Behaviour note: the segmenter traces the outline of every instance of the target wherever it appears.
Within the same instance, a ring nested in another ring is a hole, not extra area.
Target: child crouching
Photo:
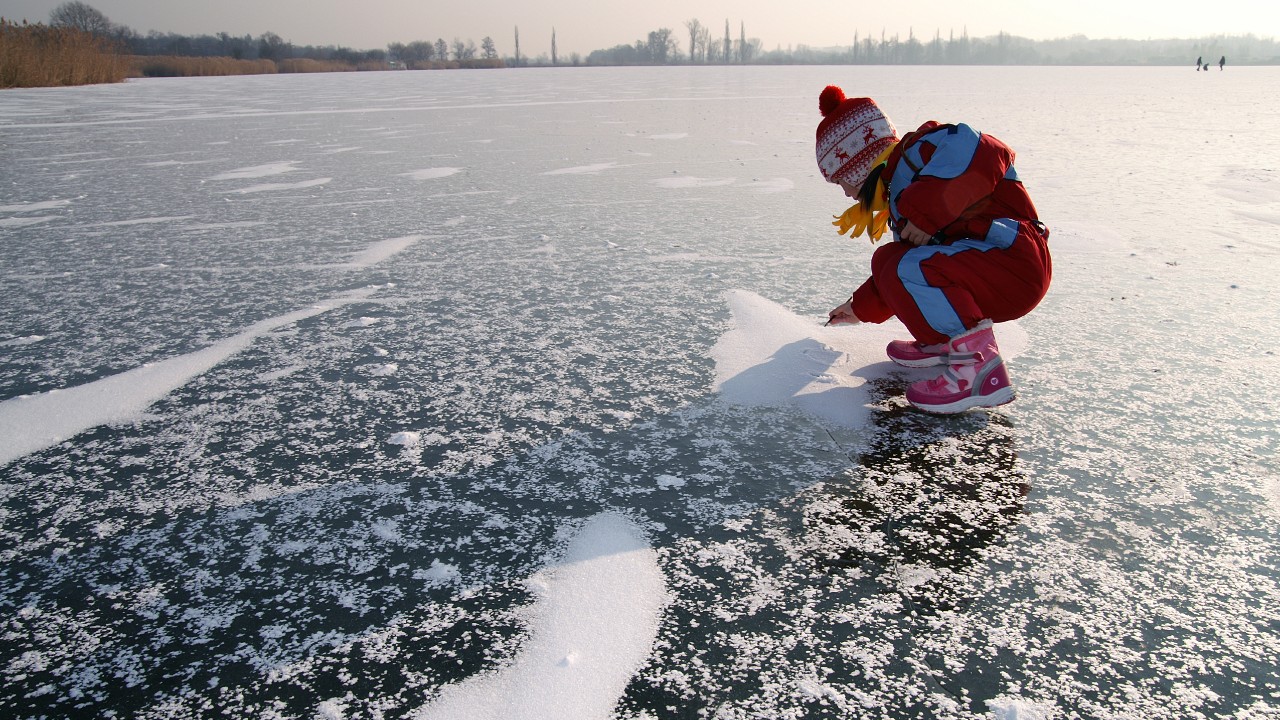
[[[816,157],[824,178],[858,201],[833,223],[853,237],[866,233],[874,243],[890,230],[894,241],[875,250],[870,276],[845,303],[829,312],[830,324],[880,323],[896,315],[914,338],[891,342],[886,351],[892,361],[908,367],[943,366],[942,375],[910,385],[905,396],[909,403],[925,411],[952,414],[976,407],[994,407],[1012,401],[1015,394],[992,332],[992,324],[1022,317],[1036,307],[1048,290],[1053,269],[1047,242],[1049,235],[1014,168],[1015,153],[1003,142],[963,124],[926,123],[900,139],[892,123],[870,98],[847,98],[839,87],[829,86],[820,93],[819,106],[823,119],[817,128]]]

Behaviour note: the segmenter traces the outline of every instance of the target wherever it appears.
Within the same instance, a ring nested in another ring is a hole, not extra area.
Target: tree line
[[[855,30],[847,45],[818,48],[802,45],[765,50],[760,39],[748,37],[744,22],[735,29],[726,18],[722,34],[696,18],[685,21],[682,34],[665,27],[654,30],[634,42],[562,58],[558,52],[555,27],[551,28],[550,51],[533,58],[521,54],[519,27],[514,28],[514,55],[504,56],[491,36],[484,37],[478,47],[474,41],[457,38],[393,43],[382,49],[361,50],[340,46],[295,45],[272,31],[258,36],[225,33],[189,35],[151,31],[144,35],[117,23],[81,0],[70,0],[51,11],[49,26],[7,23],[8,55],[17,55],[15,38],[23,37],[27,54],[24,67],[39,67],[38,53],[51,44],[52,31],[81,33],[57,36],[65,54],[68,37],[84,37],[101,56],[131,56],[132,72],[145,75],[198,74],[487,67],[639,65],[937,64],[982,65],[1190,65],[1194,57],[1226,57],[1231,64],[1280,64],[1280,48],[1275,39],[1250,35],[1158,40],[1091,39],[1081,35],[1049,40],[1032,40],[1001,32],[991,37],[970,37],[967,31],[934,30],[932,37],[917,36],[912,28],[905,37]]]
[[[744,24],[740,24],[735,35],[726,19],[723,36],[712,37],[710,28],[694,18],[685,23],[686,35],[682,36],[664,27],[630,44],[592,52],[586,59],[586,65],[748,64],[765,65],[815,64],[819,65],[1194,65],[1194,57],[1226,57],[1234,64],[1280,64],[1280,46],[1274,38],[1262,38],[1249,34],[1237,36],[1220,35],[1190,39],[1093,39],[1080,35],[1048,40],[1032,40],[1001,32],[989,37],[970,37],[966,28],[959,33],[935,30],[932,38],[923,39],[910,30],[905,40],[897,34],[855,32],[848,45],[819,48],[803,45],[764,50],[760,39],[747,37]]]
[[[502,59],[492,38],[486,36],[478,47],[474,41],[455,38],[451,43],[442,39],[389,44],[385,49],[360,50],[341,46],[296,45],[274,32],[266,32],[260,35],[233,35],[226,33],[191,35],[153,31],[142,34],[125,25],[115,23],[99,10],[79,0],[71,0],[60,5],[50,13],[49,27],[74,29],[113,42],[120,53],[137,56],[169,56],[207,58],[222,57],[248,61],[267,60],[277,62],[302,59],[351,65],[356,68],[385,69],[392,67],[440,67],[448,65],[500,66]]]

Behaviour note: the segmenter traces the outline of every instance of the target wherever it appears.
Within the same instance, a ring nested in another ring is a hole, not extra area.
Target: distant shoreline
[[[296,47],[273,33],[254,37],[151,35],[144,38],[126,28],[113,26],[103,16],[105,31],[84,30],[65,25],[20,24],[0,19],[0,88],[65,86],[117,82],[133,77],[180,77],[296,73],[413,70],[555,68],[620,66],[717,67],[744,66],[914,66],[1181,67],[1222,71],[1221,63],[1233,66],[1280,66],[1280,45],[1275,40],[1248,35],[1179,40],[1091,40],[1081,36],[1049,41],[1034,41],[1002,33],[988,38],[952,37],[944,41],[939,34],[932,40],[856,37],[850,46],[819,49],[799,46],[763,52],[757,39],[742,38],[682,45],[668,28],[650,33],[647,39],[582,56],[574,52],[565,60],[555,55],[534,58],[520,57],[517,30],[515,57],[502,57],[491,37],[484,38],[482,56],[471,41],[454,40],[452,47],[443,40],[390,45],[386,50],[357,51],[339,47]]]

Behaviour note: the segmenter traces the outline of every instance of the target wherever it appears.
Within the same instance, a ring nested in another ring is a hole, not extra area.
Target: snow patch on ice
[[[1263,477],[1262,481],[1261,491],[1267,503],[1271,510],[1275,515],[1280,516],[1280,477]]]
[[[412,431],[403,431],[395,433],[388,438],[386,442],[390,444],[403,446],[407,449],[415,448],[420,446],[422,441],[422,437],[420,432]]]
[[[869,381],[905,371],[887,360],[883,350],[890,340],[911,337],[896,319],[880,325],[867,325],[823,327],[816,319],[799,317],[782,306],[746,290],[732,290],[726,295],[733,315],[733,328],[722,336],[710,353],[716,364],[716,388],[724,401],[737,405],[754,406],[794,405],[814,416],[848,428],[864,425],[869,416]],[[1005,359],[1015,358],[1027,346],[1027,335],[1016,322],[997,325],[996,332]]]
[[[236,190],[226,191],[239,194],[245,194],[283,190],[302,189],[324,185],[332,181],[333,178],[320,178],[296,183],[268,183],[255,185]]]
[[[463,168],[451,167],[440,167],[436,168],[431,168],[421,169],[401,174],[402,176],[409,177],[415,180],[427,180],[445,178],[461,172]]]
[[[597,174],[606,170],[616,169],[621,166],[616,162],[608,162],[589,165],[572,167],[553,170],[542,173],[544,175],[579,174]]]
[[[366,268],[381,263],[402,252],[424,237],[420,234],[388,239],[374,243],[364,250],[355,255],[347,263],[342,263],[340,267],[359,269]]]
[[[1054,707],[1050,705],[1041,704],[1014,697],[1000,697],[986,702],[995,720],[1049,720],[1055,716]]]
[[[656,476],[656,482],[659,487],[665,489],[683,488],[686,484],[685,480],[669,474]]]
[[[189,220],[197,216],[191,215],[183,216],[169,216],[151,217],[91,224],[84,227],[123,227],[139,225],[158,224],[176,221]]]
[[[843,694],[833,687],[813,678],[799,678],[797,682],[797,687],[804,695],[816,699],[828,699],[835,703],[837,707],[843,708],[847,702]]]
[[[256,227],[267,225],[265,221],[231,221],[233,222],[213,223],[202,223],[182,226],[177,230],[184,231],[193,231],[197,232],[212,231],[216,231]]]
[[[330,699],[322,702],[318,705],[315,716],[320,720],[345,720],[346,716],[346,704],[339,699]]]
[[[30,453],[45,449],[99,425],[137,421],[148,407],[169,393],[247,348],[257,338],[276,329],[368,297],[373,290],[358,290],[288,314],[263,320],[204,349],[140,367],[79,386],[14,398],[0,403],[0,466]]]
[[[31,336],[18,337],[0,341],[0,347],[11,347],[31,345],[43,341],[46,337],[42,335],[29,335]]]
[[[72,200],[57,200],[14,204],[4,205],[0,205],[0,212],[19,213],[49,210],[70,205]]]
[[[273,176],[290,172],[296,171],[297,161],[283,161],[241,168],[222,173],[208,179],[215,181],[246,179],[253,179]]]
[[[0,228],[26,227],[43,223],[58,219],[53,216],[37,216],[39,217],[19,218],[0,218]]]
[[[637,527],[622,515],[606,513],[593,517],[572,540],[561,563],[537,574],[529,586],[541,594],[530,611],[531,638],[509,665],[446,688],[436,700],[413,715],[419,720],[501,718],[509,720],[573,718],[583,720],[610,718],[631,677],[646,661],[657,635],[661,613],[667,601],[665,580],[657,562],[657,555]]]
[[[461,580],[461,573],[457,567],[434,559],[429,567],[417,570],[413,574],[413,578],[417,580],[423,580],[428,588],[459,584]]]

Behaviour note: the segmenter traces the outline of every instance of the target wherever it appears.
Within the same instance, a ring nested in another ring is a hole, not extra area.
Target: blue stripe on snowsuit
[[[953,179],[964,173],[972,161],[978,147],[981,135],[966,124],[961,123],[929,134],[922,140],[934,144],[936,148],[927,166],[923,167],[919,174],[943,179]]]
[[[955,337],[965,332],[967,328],[942,290],[930,285],[924,276],[921,264],[939,254],[953,256],[963,252],[983,252],[1008,249],[1016,239],[1021,225],[1018,221],[1006,218],[994,220],[985,239],[967,239],[956,241],[949,245],[936,245],[916,247],[906,252],[899,262],[897,270],[898,277],[904,288],[912,298],[928,325],[938,332],[950,337]]]
[[[918,177],[925,176],[943,179],[952,179],[964,173],[971,163],[979,145],[981,134],[962,123],[951,126],[943,126],[913,142],[902,151],[902,158],[889,181],[890,192],[889,209],[895,225],[901,222],[902,216],[897,207],[898,196]],[[920,149],[925,142],[935,147],[927,166]],[[895,227],[894,232],[895,241],[901,239]]]

